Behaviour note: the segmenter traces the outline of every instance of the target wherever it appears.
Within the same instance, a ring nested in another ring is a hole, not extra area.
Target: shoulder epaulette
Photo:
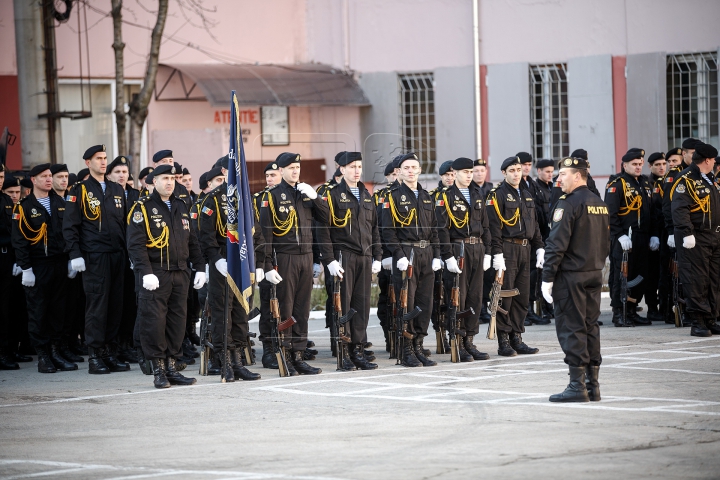
[[[565,199],[567,196],[567,194],[563,194],[563,195],[559,197],[559,200]]]
[[[143,204],[151,198],[150,195],[148,195],[146,196],[140,197],[136,202],[136,203]]]
[[[621,177],[618,176],[607,183],[606,188],[618,181]]]
[[[275,184],[277,185],[274,185],[266,187],[265,191],[269,191],[277,187],[280,184]]]

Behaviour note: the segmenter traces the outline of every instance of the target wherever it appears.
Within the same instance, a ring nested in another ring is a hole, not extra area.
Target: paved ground
[[[207,478],[212,479],[319,478],[504,478],[719,478],[720,466],[720,337],[700,339],[689,336],[689,331],[665,324],[633,329],[613,329],[605,313],[602,334],[604,363],[601,371],[602,403],[564,405],[550,404],[546,397],[563,389],[568,379],[553,327],[529,327],[524,340],[541,349],[540,355],[500,359],[491,341],[477,341],[482,350],[491,352],[491,361],[451,365],[448,355],[432,357],[441,361],[435,368],[405,369],[379,354],[381,369],[371,372],[336,373],[322,320],[311,320],[311,335],[322,352],[313,363],[326,371],[321,376],[279,379],[275,371],[251,367],[264,375],[261,381],[220,385],[217,377],[198,377],[198,386],[156,390],[135,365],[132,371],[94,378],[86,374],[86,363],[76,372],[40,375],[33,364],[23,364],[22,371],[0,372],[0,478],[80,479]],[[382,334],[375,317],[371,318],[370,339],[379,347]]]

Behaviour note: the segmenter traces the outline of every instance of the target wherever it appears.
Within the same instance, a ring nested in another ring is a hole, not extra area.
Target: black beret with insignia
[[[188,175],[190,175],[190,173],[188,169],[187,168],[183,168],[182,171],[183,176]]]
[[[402,155],[398,155],[394,157],[391,163],[392,164],[394,169],[399,169],[400,167],[400,159],[404,156]]]
[[[222,168],[220,167],[216,167],[205,173],[206,179],[208,183],[218,176],[222,176],[223,175]]]
[[[476,159],[474,163],[474,166],[487,166],[487,164],[485,160],[481,158],[477,159]]]
[[[204,173],[200,175],[199,180],[199,186],[200,190],[205,190],[203,189],[207,188],[208,184],[206,176],[207,176],[207,173]]]
[[[300,163],[302,157],[298,154],[289,152],[283,152],[276,158],[276,162],[279,168],[283,168],[287,167],[293,163]]]
[[[119,166],[128,166],[127,158],[124,156],[118,156],[109,164],[106,171],[107,173],[111,173],[113,169]]]
[[[51,170],[52,166],[49,162],[44,164],[36,165],[30,170],[29,175],[30,177],[34,177],[47,170]]]
[[[558,165],[559,169],[566,168],[584,169],[588,169],[589,163],[587,160],[582,158],[565,157],[560,160]]]
[[[66,164],[56,164],[51,166],[50,170],[51,170],[52,175],[54,175],[61,172],[69,172],[69,171]]]
[[[277,170],[278,168],[276,162],[271,162],[267,164],[264,170],[264,172],[266,172],[270,170]]]
[[[384,168],[384,176],[387,176],[392,174],[393,172],[394,174],[394,168],[395,168],[393,163],[391,160]]]
[[[696,144],[694,156],[696,155],[701,158],[706,159],[710,158],[714,158],[718,156],[718,150],[710,144],[699,142]]]
[[[399,156],[397,162],[397,168],[400,168],[402,164],[403,163],[408,160],[414,160],[419,161],[417,154],[413,152],[411,152]]]
[[[89,174],[90,176],[90,172],[88,168],[83,168],[85,169],[81,169],[77,174],[77,181],[83,181]]]
[[[452,166],[453,170],[468,170],[466,169],[472,170],[474,165],[474,161],[469,158],[463,157],[459,157],[452,162]]]
[[[17,178],[12,176],[7,176],[9,177],[6,177],[2,186],[2,190],[5,190],[9,188],[21,186],[21,180]]]
[[[146,178],[154,169],[154,167],[144,167],[139,173],[139,180],[142,180]]]
[[[174,153],[170,150],[160,150],[153,155],[152,160],[154,163],[158,163],[161,160],[165,158],[172,158]]]
[[[505,171],[508,168],[513,165],[521,165],[522,163],[519,157],[517,156],[513,156],[515,157],[509,157],[504,160],[501,166],[501,171]]]
[[[627,152],[622,158],[623,163],[624,162],[630,162],[636,159],[642,159],[644,156],[645,151],[639,148],[630,148]]]
[[[531,154],[527,152],[520,152],[515,155],[520,159],[520,163],[523,164],[532,163],[533,161]]]
[[[696,145],[703,142],[695,138],[691,137],[686,139],[682,142],[682,148],[686,150],[691,150],[696,149]]]
[[[182,167],[178,162],[174,162],[174,166],[177,174],[182,174]]]
[[[337,154],[335,158],[335,162],[341,166],[345,166],[355,161],[362,161],[362,154],[359,152],[350,152],[344,151]]]
[[[447,173],[452,169],[454,169],[453,166],[454,161],[450,160],[443,162],[439,168],[439,175],[443,175]]]
[[[536,165],[536,169],[540,169],[550,167],[554,167],[555,165],[554,161],[550,159],[538,159]],[[583,157],[579,157],[577,158],[581,158]]]
[[[83,159],[86,160],[90,159],[97,153],[106,151],[105,145],[103,144],[101,145],[96,145],[89,148],[85,151],[83,155]]]
[[[581,158],[585,160],[588,160],[588,153],[586,150],[582,149],[577,149],[572,152],[570,156],[574,158]]]
[[[677,155],[682,156],[682,148],[678,147],[677,147],[670,149],[666,154],[666,158],[668,158],[674,155]]]
[[[27,177],[24,178],[20,180],[20,184],[22,187],[32,189],[33,187],[33,185],[31,179]]]
[[[648,158],[648,163],[652,165],[655,161],[662,159],[665,159],[665,154],[662,152],[653,152]]]
[[[224,168],[227,170],[229,167],[229,155],[226,155],[220,158],[214,163],[213,168],[220,167]]]
[[[177,171],[174,165],[164,164],[157,167],[148,175],[147,180],[148,182],[152,182],[156,176],[165,175],[176,175]]]
[[[76,183],[77,183],[77,175],[74,173],[70,173],[68,177],[68,188],[72,186]]]

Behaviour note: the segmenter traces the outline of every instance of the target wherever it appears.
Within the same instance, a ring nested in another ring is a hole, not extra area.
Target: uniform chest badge
[[[279,208],[279,212],[284,213],[285,211],[285,207],[281,206]]]
[[[184,231],[185,230],[189,230],[189,221],[187,219],[183,218],[182,221]]]
[[[341,197],[343,200],[347,198],[345,193],[343,193],[345,192],[341,193]]]
[[[226,194],[223,194],[222,196],[222,200],[224,201],[228,201],[227,200]]]
[[[31,211],[32,214],[35,215],[37,214],[37,210],[34,208],[32,208]]]
[[[93,196],[93,192],[88,192],[88,194],[87,194],[89,198],[93,198],[94,194]]]
[[[286,200],[286,194],[284,193],[281,194],[281,199],[284,200]]]
[[[405,201],[406,200],[406,196],[405,195],[401,195],[401,201]]]
[[[161,222],[162,227],[165,227],[166,226],[166,222],[164,221]]]
[[[141,212],[140,211],[136,211],[133,215],[133,222],[136,223],[141,223],[143,219],[143,216]]]
[[[563,217],[564,209],[560,208],[556,208],[553,214],[553,221],[555,222],[559,222],[562,218]]]
[[[507,194],[507,201],[515,201],[514,197],[511,194]]]
[[[157,208],[153,208],[152,211],[153,214],[158,214],[158,212]]]
[[[680,184],[676,187],[676,191],[679,193],[685,193],[686,189],[684,184]]]
[[[710,190],[707,188],[705,188],[705,193],[708,194],[710,193]]]

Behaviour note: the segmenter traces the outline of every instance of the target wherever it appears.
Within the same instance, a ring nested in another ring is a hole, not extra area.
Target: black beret
[[[540,169],[550,167],[555,167],[555,164],[553,160],[549,159],[538,159],[536,163],[536,169]],[[581,157],[576,157],[579,158],[583,158]]]
[[[359,152],[348,152],[344,151],[339,153],[335,157],[335,162],[341,166],[345,166],[355,161],[362,161],[362,154]]]
[[[67,165],[63,164],[56,164],[51,166],[50,170],[51,170],[52,175],[54,175],[61,172],[69,172]]]
[[[384,168],[384,176],[386,176],[390,175],[394,173],[394,168],[395,168],[393,163],[391,160]]]
[[[447,173],[452,169],[453,169],[453,162],[455,161],[449,160],[444,162],[443,162],[439,168],[439,175],[443,175]]]
[[[200,175],[199,180],[199,186],[200,190],[205,190],[203,189],[207,188],[208,184],[206,176],[208,174],[204,173]]]
[[[148,175],[149,181],[153,181],[155,176],[164,175],[169,175],[167,174],[176,175],[177,171],[174,165],[162,164],[155,168],[152,173]]]
[[[91,159],[96,153],[101,152],[105,152],[106,150],[105,145],[103,144],[101,145],[96,145],[89,148],[85,151],[83,155],[83,159],[86,160]]]
[[[485,160],[480,158],[480,159],[475,160],[474,165],[475,166],[485,166],[487,165]]]
[[[695,149],[697,144],[702,142],[699,140],[692,137],[691,137],[684,140],[681,145],[683,149],[690,150]]]
[[[111,173],[113,169],[119,166],[128,166],[128,162],[126,157],[124,156],[118,156],[109,164],[106,171],[107,173]]]
[[[459,157],[452,162],[452,166],[453,170],[465,170],[467,169],[472,170],[474,165],[474,161],[469,158],[463,157]]]
[[[559,165],[558,165],[560,169],[565,168],[588,169],[589,163],[587,160],[582,158],[565,157],[559,161]]]
[[[219,167],[224,168],[227,170],[229,167],[229,155],[226,155],[220,158],[214,163],[213,168]]]
[[[8,176],[4,181],[3,185],[2,186],[2,190],[5,190],[9,188],[21,186],[21,180],[13,176]]]
[[[293,163],[300,163],[302,157],[298,154],[289,152],[283,152],[276,158],[276,162],[279,168],[283,168],[287,167]]]
[[[698,142],[695,148],[695,154],[700,157],[705,159],[710,158],[714,158],[718,156],[718,151],[716,148],[709,144]]]
[[[682,156],[682,148],[678,147],[677,147],[674,148],[669,150],[666,154],[666,158],[670,158],[669,157],[674,155],[678,155]]]
[[[5,170],[5,165],[1,163],[0,164],[0,172],[4,172]]]
[[[520,159],[520,164],[532,163],[533,160],[531,154],[526,152],[520,152],[515,155]]]
[[[85,179],[90,173],[89,169],[87,168],[83,168],[85,169],[81,169],[77,174],[77,181],[81,181]]]
[[[144,167],[139,173],[139,179],[141,180],[146,178],[154,169],[154,167]]]
[[[630,162],[636,159],[641,159],[643,158],[645,154],[644,150],[637,148],[630,148],[627,152],[622,158],[623,163],[624,162]]]
[[[182,170],[182,174],[183,176],[186,175],[190,175],[190,173],[188,169],[187,168],[183,168]]]
[[[133,181],[134,179],[133,175],[130,172],[128,175],[128,181]]]
[[[343,175],[339,168],[337,168],[333,175],[333,178],[340,177],[344,176]]]
[[[223,175],[221,167],[214,167],[214,168],[207,172],[206,173],[206,180],[208,183],[218,176],[222,176]]]
[[[400,167],[400,160],[403,156],[402,154],[394,157],[391,163],[392,164],[394,169],[399,169]]]
[[[581,158],[585,160],[588,160],[588,154],[586,150],[582,149],[577,149],[572,152],[570,156],[574,158]]]
[[[715,161],[715,165],[716,167],[720,165],[720,156],[719,156],[717,157],[716,157]]]
[[[517,156],[513,156],[515,157],[509,157],[504,160],[501,166],[501,171],[505,170],[509,167],[513,165],[521,165],[521,162],[519,157]]]
[[[655,161],[662,159],[665,159],[665,154],[662,152],[653,152],[648,158],[648,163],[652,165]]]
[[[73,185],[77,182],[77,175],[74,173],[70,173],[68,177],[68,186],[72,186]]]
[[[278,168],[277,163],[275,162],[271,162],[267,164],[264,170],[264,172],[266,172],[270,170],[277,170]]]
[[[20,180],[20,184],[22,187],[32,189],[33,187],[32,181],[27,177],[24,178]]]
[[[398,157],[397,164],[397,168],[401,168],[400,167],[404,161],[409,160],[414,160],[419,161],[418,156],[413,152],[409,153],[403,154]]]
[[[34,177],[47,170],[51,170],[52,166],[49,162],[44,164],[36,165],[30,170],[29,175],[30,177]]]
[[[177,162],[174,162],[174,166],[177,174],[182,174],[183,168],[182,170],[182,166]]]
[[[165,158],[172,157],[173,157],[173,152],[170,150],[160,150],[153,155],[152,160],[155,164],[156,163]]]

